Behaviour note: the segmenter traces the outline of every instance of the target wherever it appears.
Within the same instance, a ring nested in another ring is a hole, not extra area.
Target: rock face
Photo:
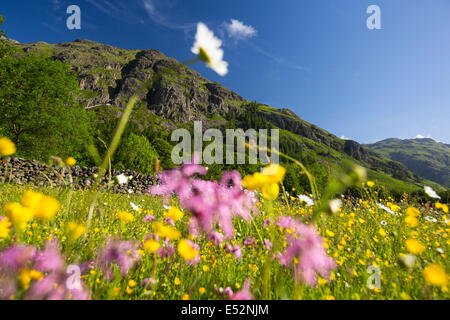
[[[370,153],[365,149],[358,143],[356,141],[350,140],[346,140],[344,146],[344,152],[354,158],[358,160],[361,160],[366,162],[370,162]]]
[[[176,122],[187,123],[196,120],[205,120],[207,114],[225,115],[239,104],[246,101],[242,97],[217,83],[211,82],[175,59],[168,58],[158,50],[126,50],[88,40],[76,40],[75,42],[57,44],[53,45],[41,42],[23,45],[18,45],[24,52],[39,51],[46,53],[53,58],[70,64],[73,70],[77,72],[82,94],[79,98],[80,102],[87,108],[92,108],[103,105],[112,105],[123,108],[131,96],[147,81],[154,79],[152,87],[142,94],[140,100],[153,112],[157,115]]]
[[[27,160],[20,158],[11,158],[8,162],[4,161],[0,161],[0,178],[5,182],[10,181],[19,184],[34,184],[38,186],[44,185],[61,186],[72,186],[78,189],[83,189],[88,188],[93,185],[98,168],[95,167],[91,168],[75,166],[70,168],[62,168],[55,165],[49,165],[33,160]],[[149,187],[158,183],[158,179],[150,175],[145,175],[129,170],[119,172],[112,169],[111,175],[112,179],[121,174],[132,177],[127,184],[120,185],[114,181],[110,184],[109,191],[119,193],[130,193],[145,194]],[[109,172],[107,172],[106,177],[102,180],[102,184],[106,187],[109,183]]]

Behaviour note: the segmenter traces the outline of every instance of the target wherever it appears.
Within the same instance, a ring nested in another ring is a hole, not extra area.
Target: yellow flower
[[[438,264],[430,264],[432,265],[428,265],[423,271],[423,274],[426,281],[431,284],[436,286],[447,287],[448,281],[448,275],[447,275],[445,270]]]
[[[145,241],[143,246],[145,251],[149,253],[154,253],[158,250],[160,246],[159,242],[156,241],[152,239],[148,239],[150,240]]]
[[[279,165],[275,164],[270,164],[269,166],[265,167],[262,171],[262,175],[266,176],[267,177],[269,181],[267,182],[272,183],[281,183],[283,180],[286,172],[285,168]]]
[[[129,280],[128,285],[131,289],[132,288],[135,287],[137,283],[136,282],[135,280]]]
[[[333,296],[325,296],[325,299],[328,300],[335,300],[335,297]]]
[[[195,258],[199,253],[199,251],[193,248],[186,239],[182,239],[179,243],[177,248],[180,255],[186,260],[191,260]]]
[[[36,270],[31,270],[29,274],[30,274],[31,279],[36,280],[42,280],[44,276],[43,275],[42,273]]]
[[[1,138],[0,139],[0,157],[10,156],[11,155],[15,153],[16,153],[16,146],[10,139],[3,137]]]
[[[387,236],[387,234],[384,229],[380,227],[379,232],[379,234],[383,237]]]
[[[446,213],[448,213],[448,206],[446,204],[442,204],[438,202],[435,204],[435,208],[437,209],[441,209]]]
[[[160,222],[158,222],[152,225],[152,229],[162,238],[167,238],[170,240],[174,240],[178,239],[181,235],[181,233],[175,228],[169,225],[166,225]]]
[[[133,213],[132,215],[131,213],[124,211],[120,211],[118,214],[118,218],[121,222],[125,223],[132,222],[134,219]]]
[[[179,220],[183,217],[183,213],[179,208],[171,206],[166,215],[170,219],[175,222]]]
[[[418,223],[418,222],[417,218],[411,215],[409,215],[405,218],[405,222],[408,226],[413,227],[411,228],[417,227]]]
[[[44,195],[41,193],[29,190],[22,197],[22,202],[24,206],[32,210],[36,218],[43,220],[47,220],[52,218],[60,209],[60,204],[57,200],[52,197]]]
[[[262,175],[262,174],[258,172],[254,174],[246,176],[242,181],[242,183],[243,187],[247,189],[252,190],[260,189],[261,187],[269,182],[268,176]]]
[[[73,157],[69,157],[65,160],[65,164],[70,167],[74,166],[75,165],[77,161]]]
[[[20,282],[23,288],[26,290],[29,288],[29,285],[31,281],[31,278],[29,270],[25,269],[20,272]]]
[[[131,295],[132,294],[134,290],[128,286],[127,285],[126,292],[127,294]]]
[[[327,280],[323,278],[319,277],[318,280],[318,284],[321,285],[325,285],[327,282]]]
[[[16,202],[11,202],[13,203],[7,203],[5,204],[3,209],[6,215],[14,226],[19,228],[20,229],[25,229],[26,225],[33,217],[33,211],[30,209]]]
[[[7,238],[9,234],[10,230],[11,223],[9,219],[6,217],[5,217],[1,220],[0,221],[0,238]]]
[[[180,279],[177,277],[175,277],[174,282],[175,285],[180,285],[181,283]]]
[[[412,300],[411,296],[404,292],[403,291],[400,295],[401,299],[406,300]]]
[[[206,291],[204,287],[200,287],[199,290],[199,294],[201,295],[205,293]]]
[[[26,207],[30,208],[34,211],[40,206],[40,202],[44,194],[30,190],[29,190],[22,195],[21,200],[22,204]]]
[[[369,188],[373,187],[375,183],[372,181],[367,181],[367,185]]]
[[[405,243],[405,248],[406,246],[407,250],[413,254],[419,254],[423,252],[426,248],[420,241],[413,239],[407,239]]]
[[[210,270],[209,266],[205,265],[204,264],[202,268],[204,272],[208,272]]]
[[[418,209],[413,207],[408,207],[406,211],[406,213],[407,215],[412,217],[416,217],[420,215],[420,213]]]
[[[83,225],[78,225],[77,223],[73,222],[69,222],[67,226],[67,230],[66,233],[73,239],[71,240],[76,240],[82,236],[85,233],[86,229]]]
[[[185,294],[184,296],[183,294],[182,300],[189,300],[190,298],[189,294]]]
[[[334,237],[335,235],[335,233],[331,231],[327,230],[326,229],[326,234],[330,237]]]
[[[266,200],[274,200],[278,197],[279,191],[279,187],[278,183],[272,183],[268,184],[265,184],[261,189],[263,196]]]

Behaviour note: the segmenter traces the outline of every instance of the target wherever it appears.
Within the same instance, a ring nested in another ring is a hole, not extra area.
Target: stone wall
[[[10,158],[9,161],[4,160],[0,162],[0,182],[6,182],[10,181],[19,184],[28,184],[54,186],[71,186],[70,180],[76,189],[85,188],[92,186],[95,180],[95,176],[98,172],[98,167],[91,168],[76,166],[70,168],[47,164],[32,160],[27,160],[20,158]],[[119,171],[112,170],[111,175],[113,182],[110,187],[110,192],[123,193],[133,193],[142,194],[146,193],[149,187],[157,183],[158,179],[153,176],[141,174],[131,170]],[[127,184],[119,185],[114,178],[121,174],[132,177]],[[105,186],[109,181],[109,171],[107,171],[106,176],[101,183]]]

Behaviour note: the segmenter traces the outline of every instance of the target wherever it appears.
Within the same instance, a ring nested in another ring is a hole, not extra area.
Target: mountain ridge
[[[416,138],[408,139],[390,138],[371,144],[365,145],[370,149],[395,161],[401,162],[413,172],[425,178],[436,182],[450,188],[450,145],[436,141],[430,138]]]

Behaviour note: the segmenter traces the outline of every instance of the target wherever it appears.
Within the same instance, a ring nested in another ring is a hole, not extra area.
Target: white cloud
[[[247,25],[240,21],[235,19],[231,19],[231,23],[225,23],[224,25],[229,37],[234,39],[237,40],[245,40],[245,39],[254,37],[257,33],[257,31],[253,26]]]
[[[346,140],[352,140],[352,139],[343,135],[339,138],[341,139]]]
[[[423,139],[426,137],[420,134],[418,134],[415,138],[416,139]]]

